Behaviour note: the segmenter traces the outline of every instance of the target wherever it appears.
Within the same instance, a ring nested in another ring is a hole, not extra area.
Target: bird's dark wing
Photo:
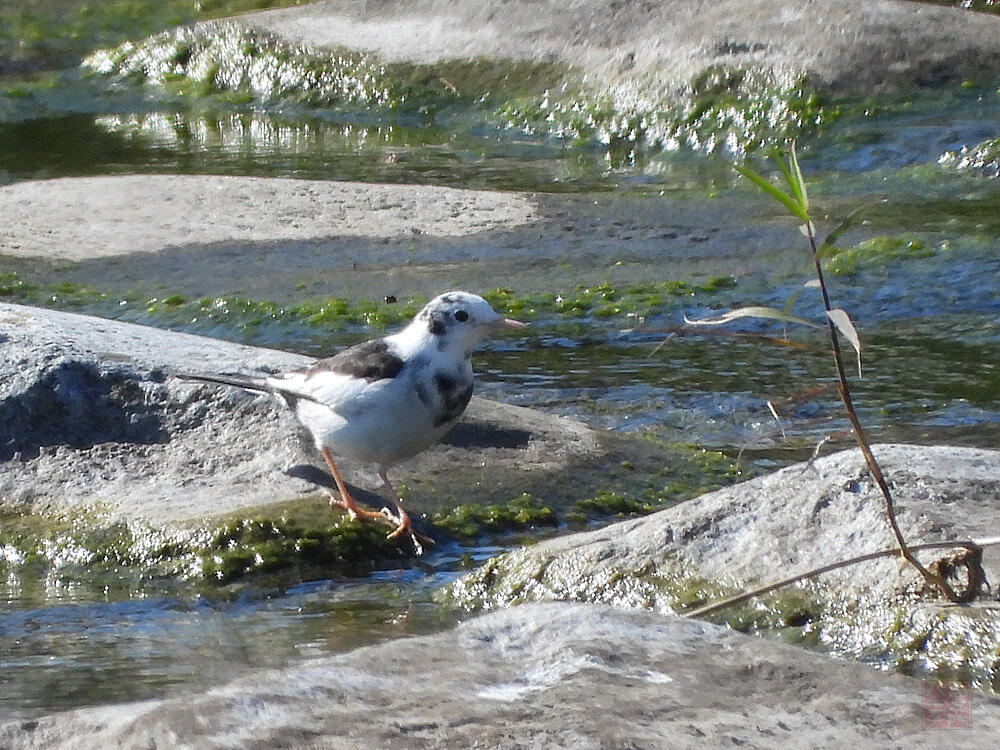
[[[377,382],[390,380],[398,376],[405,366],[404,361],[390,350],[389,346],[382,338],[354,345],[330,357],[319,360],[309,366],[280,375],[268,377],[257,377],[235,374],[219,374],[183,373],[178,377],[239,387],[248,390],[275,394],[294,410],[298,401],[304,399],[321,403],[335,410],[344,408],[356,400],[359,407],[366,399],[368,387]]]
[[[331,357],[320,360],[304,368],[266,379],[269,390],[281,396],[294,410],[298,401],[304,399],[320,403],[341,414],[355,413],[369,409],[376,395],[382,392],[403,371],[405,363],[398,355],[394,354],[385,340],[379,339],[362,343],[348,348]]]
[[[405,363],[400,357],[393,353],[384,339],[376,339],[355,345],[339,352],[334,356],[319,360],[304,370],[306,378],[325,372],[330,372],[370,381],[395,378],[403,370]]]

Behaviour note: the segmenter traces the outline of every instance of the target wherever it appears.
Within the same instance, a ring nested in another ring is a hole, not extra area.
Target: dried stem
[[[937,587],[946,598],[953,602],[957,602],[961,599],[943,577],[934,573],[921,564],[912,553],[905,540],[897,522],[894,503],[890,489],[879,464],[866,437],[853,404],[843,363],[837,330],[832,318],[828,315],[827,322],[838,378],[838,388],[856,440],[864,456],[871,475],[879,487],[885,500],[888,521],[897,542],[900,553],[905,560],[916,568],[925,580]],[[811,249],[814,265],[826,313],[830,312],[832,308],[824,279],[812,222],[806,221],[805,230]]]
[[[716,612],[725,608],[768,593],[777,589],[841,568],[896,554],[900,551],[897,547],[861,555],[827,564],[755,589],[731,596],[727,598],[683,613],[687,617],[702,617]],[[909,551],[918,550],[956,548],[963,548],[971,553],[981,552],[983,547],[1000,545],[1000,536],[988,539],[947,541],[924,543],[908,547]],[[958,601],[970,601],[978,592],[978,583],[982,580],[979,576],[981,569],[971,571],[970,580],[977,582]]]

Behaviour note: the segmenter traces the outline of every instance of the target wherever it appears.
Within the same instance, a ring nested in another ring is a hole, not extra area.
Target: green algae
[[[532,534],[536,539],[556,529],[606,523],[611,520],[646,515],[702,493],[749,477],[753,472],[741,470],[730,456],[687,444],[669,443],[633,436],[626,440],[604,436],[603,459],[599,462],[586,458],[551,477],[535,476],[530,479],[531,491],[509,500],[492,501],[490,493],[480,490],[480,502],[453,504],[451,497],[433,498],[434,487],[421,487],[421,499],[425,505],[438,503],[437,509],[427,515],[426,520],[444,534],[466,542],[518,534],[521,541]],[[463,488],[467,480],[457,467],[450,475],[451,483]],[[497,487],[525,483],[519,477],[509,481],[497,470]],[[623,455],[631,455],[616,467],[614,462]],[[566,476],[574,477],[568,484]]]
[[[580,286],[560,292],[517,294],[507,288],[496,288],[483,293],[484,298],[499,312],[531,319],[547,315],[557,315],[584,318],[590,316],[601,318],[621,316],[633,318],[643,318],[662,312],[679,299],[688,299],[699,294],[710,294],[735,287],[737,282],[730,277],[711,276],[700,282],[672,280],[642,283],[632,283],[619,287],[607,282],[590,286]]]
[[[721,452],[706,450],[695,445],[672,443],[662,446],[663,454],[675,457],[671,465],[665,465],[656,477],[649,480],[647,488],[641,493],[600,490],[593,496],[577,500],[563,513],[566,523],[579,525],[594,521],[645,515],[732,483],[749,478],[752,472],[744,471],[728,456]]]
[[[578,524],[585,523],[593,518],[616,517],[623,517],[637,515],[644,515],[652,512],[657,508],[654,504],[647,500],[626,496],[613,491],[599,491],[595,496],[577,501],[566,513],[567,522]]]
[[[34,590],[40,587],[56,590],[81,587],[106,592],[111,589],[133,593],[169,580],[186,581],[197,577],[197,561],[193,551],[208,538],[202,531],[158,528],[117,518],[107,511],[97,508],[86,511],[58,514],[37,514],[10,509],[0,511],[0,570],[5,574],[7,587]]]
[[[821,618],[814,625],[819,646],[838,655],[924,678],[930,678],[1000,693],[1000,611],[991,602],[959,607],[917,600],[910,591],[881,599],[869,593],[845,595],[830,591],[822,591],[825,604]]]
[[[387,539],[387,528],[381,524],[353,522],[333,512],[324,500],[298,501],[191,527],[154,527],[146,523],[122,520],[103,510],[57,515],[37,514],[7,510],[0,517],[0,568],[24,583],[32,579],[59,582],[58,586],[81,584],[101,588],[109,579],[136,591],[167,582],[192,588],[226,586],[238,581],[289,583],[334,576],[358,577],[387,564],[398,565],[413,553],[398,542]]]
[[[98,50],[83,60],[82,67],[90,74],[157,88],[169,95],[180,97],[203,108],[207,104],[302,105],[312,108],[363,111],[369,122],[373,113],[406,112],[430,120],[457,107],[488,111],[485,101],[538,91],[561,75],[562,69],[552,64],[480,59],[450,60],[432,64],[384,64],[375,54],[339,48],[314,48],[286,43],[268,32],[226,21],[174,28],[138,41],[127,41],[114,48]]]
[[[18,272],[9,271],[5,272],[0,272],[0,296],[11,301],[20,301],[24,302],[31,301],[36,297],[38,291],[38,287],[23,280]]]
[[[556,526],[558,523],[556,515],[550,507],[533,500],[530,494],[525,493],[505,503],[484,505],[473,503],[467,503],[433,513],[427,519],[433,526],[454,537],[468,540],[480,538],[484,536]]]
[[[285,515],[275,520],[263,515],[231,521],[216,529],[207,545],[198,553],[201,561],[201,574],[208,580],[224,585],[248,577],[275,576],[296,581],[327,577],[333,572],[343,575],[359,576],[369,573],[377,566],[402,559],[407,555],[398,544],[387,539],[385,527],[379,524],[353,522],[345,519],[331,524],[303,524]]]
[[[477,119],[503,130],[512,130],[606,150],[616,163],[634,160],[638,151],[690,149],[695,151],[745,153],[810,132],[835,117],[837,110],[806,84],[804,79],[757,66],[716,65],[705,69],[680,88],[619,83],[603,90],[579,84],[569,70],[557,65],[481,59],[443,62],[425,65],[385,64],[372,54],[341,50],[322,50],[287,44],[270,34],[228,22],[178,28],[91,54],[82,65],[92,73],[156,87],[192,101],[213,99],[232,104],[302,104],[312,107],[364,108],[368,112],[414,112],[429,120],[456,107],[478,112]]]
[[[217,589],[237,583],[280,585],[325,578],[362,576],[386,566],[407,566],[413,559],[413,550],[406,540],[387,540],[385,524],[351,522],[332,510],[323,497],[317,497],[254,508],[227,518],[205,521],[189,527],[155,527],[141,522],[124,520],[109,511],[96,510],[60,515],[36,514],[9,509],[0,516],[0,567],[23,582],[47,580],[101,588],[110,577],[133,592],[157,586]],[[663,469],[648,476],[643,458],[634,456],[636,466],[622,467],[621,474],[601,468],[593,478],[574,471],[574,483],[567,488],[563,475],[531,483],[536,496],[525,493],[501,502],[459,503],[439,502],[439,508],[420,521],[422,532],[434,538],[454,538],[467,545],[486,538],[539,538],[571,522],[588,523],[626,515],[644,514],[696,493],[695,485],[712,486],[738,477],[729,458],[688,446],[666,448],[650,442],[649,449]],[[573,495],[598,480],[624,489],[620,492],[600,490],[582,499]],[[464,487],[462,479],[451,476],[449,483]],[[567,499],[552,492],[559,485]],[[435,502],[433,496],[427,496],[424,504]]]
[[[251,339],[256,329],[266,325],[281,324],[335,331],[351,330],[360,326],[382,330],[408,322],[427,301],[424,296],[416,295],[393,302],[337,297],[305,300],[285,304],[269,300],[257,300],[242,296],[228,296],[191,300],[182,293],[168,292],[161,296],[144,298],[134,293],[115,294],[67,281],[29,281],[17,272],[0,273],[0,300],[71,310],[89,309],[107,317],[191,330],[214,329],[223,325]],[[647,317],[667,312],[678,303],[699,295],[712,295],[736,287],[732,278],[711,276],[701,281],[669,281],[617,286],[606,283],[593,286],[577,286],[558,293],[536,293],[516,294],[509,289],[496,288],[482,293],[498,312],[528,321],[547,319],[579,320],[616,318],[634,325]]]
[[[877,266],[887,266],[894,263],[932,257],[936,252],[947,251],[952,244],[943,240],[935,247],[913,234],[898,236],[880,236],[865,240],[849,248],[831,247],[823,255],[823,269],[833,274],[845,275],[854,273],[862,269]]]
[[[680,561],[664,568],[632,570],[613,562],[605,564],[573,560],[558,554],[538,555],[530,550],[520,549],[492,558],[479,568],[448,585],[439,592],[439,598],[467,611],[481,611],[539,601],[580,601],[606,604],[623,608],[643,608],[665,613],[684,613],[738,592],[738,588],[731,582],[708,579],[693,573]],[[792,587],[722,611],[709,619],[744,632],[764,633],[795,628],[809,630],[822,613],[821,601],[806,588]],[[801,635],[804,641],[812,637],[810,633]]]
[[[771,637],[904,673],[997,692],[1000,686],[1000,612],[992,603],[959,608],[922,601],[911,592],[855,592],[824,584],[810,583],[786,588],[725,608],[706,618],[740,631]],[[544,554],[528,549],[515,550],[490,559],[482,566],[440,590],[439,599],[472,612],[548,600],[594,602],[624,608],[639,608],[683,614],[741,591],[745,587],[735,580],[706,578],[679,561],[644,564],[604,555],[574,555],[567,546]]]

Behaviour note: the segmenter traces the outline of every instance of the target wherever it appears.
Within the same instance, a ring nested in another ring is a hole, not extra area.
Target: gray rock
[[[82,177],[13,183],[0,189],[0,208],[7,219],[0,229],[0,250],[9,255],[72,261],[103,259],[194,245],[233,244],[307,243],[322,238],[345,235],[357,239],[404,235],[426,235],[437,239],[463,237],[491,228],[519,226],[536,219],[530,199],[520,194],[423,186],[205,175],[121,175],[112,177]],[[93,195],[101,196],[101,211],[95,214]],[[374,261],[354,254],[353,262]],[[383,249],[381,263],[387,260]]]
[[[233,748],[489,748],[841,747],[932,748],[990,746],[1000,731],[1000,702],[976,694],[954,693],[951,700],[968,709],[951,718],[963,731],[946,733],[925,731],[928,703],[920,681],[879,673],[780,644],[754,639],[708,623],[596,606],[554,604],[525,606],[472,619],[450,632],[364,648],[342,655],[307,661],[287,670],[261,673],[209,691],[174,699],[82,710],[44,717],[37,721],[0,723],[0,746],[7,748]]]
[[[587,0],[557,3],[522,0],[488,4],[456,0],[327,0],[300,7],[245,16],[240,22],[261,26],[292,42],[373,50],[386,60],[425,63],[453,59],[496,58],[561,63],[575,68],[599,84],[623,87],[641,99],[645,90],[658,90],[664,81],[680,86],[704,69],[717,64],[758,65],[771,70],[807,76],[827,90],[865,92],[996,77],[1000,71],[1000,18],[900,0],[836,0],[719,0],[709,3]]]
[[[18,508],[39,512],[98,507],[114,516],[160,524],[190,521],[314,493],[318,490],[306,468],[323,464],[289,412],[264,396],[180,380],[170,374],[177,371],[270,371],[305,364],[307,357],[97,318],[0,303],[0,340],[4,355],[0,365],[0,509]],[[596,436],[579,422],[475,398],[464,419],[440,446],[403,465],[398,476],[427,478],[462,465],[478,467],[465,475],[466,483],[482,482],[493,468],[512,485],[533,473],[559,473],[572,461],[599,453]],[[348,480],[379,487],[373,468],[342,462]],[[454,491],[463,496],[470,486],[456,477]]]
[[[736,589],[775,581],[825,564],[894,546],[880,491],[870,478],[859,450],[848,450],[705,495],[644,518],[618,523],[596,531],[557,538],[501,556],[453,585],[452,592],[465,606],[487,608],[548,599],[601,602],[668,612],[699,598],[720,598],[725,587]],[[1000,676],[995,650],[1000,638],[1000,611],[995,604],[995,591],[968,607],[942,606],[933,593],[921,593],[923,580],[895,556],[829,572],[800,590],[796,619],[806,619],[805,635],[835,651],[891,667],[919,669],[995,687]],[[1000,526],[1000,453],[978,449],[881,444],[874,449],[893,488],[900,527],[910,543],[994,537]],[[983,564],[990,582],[1000,581],[1000,557],[995,546],[987,549]],[[918,554],[926,563],[942,556],[941,550]]]

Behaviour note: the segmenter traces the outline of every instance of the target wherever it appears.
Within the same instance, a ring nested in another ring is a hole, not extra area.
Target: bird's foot
[[[388,508],[383,508],[381,512],[396,525],[395,529],[387,535],[387,539],[392,540],[397,539],[405,535],[409,537],[413,545],[416,556],[422,556],[424,552],[424,545],[435,545],[434,540],[413,530],[411,520],[409,515],[404,509],[400,508],[400,517],[395,516]]]
[[[423,554],[423,548],[415,533],[413,532],[411,520],[408,513],[400,506],[398,519],[396,519],[397,525],[395,529],[387,535],[387,540],[393,540],[399,538],[405,534],[409,536],[414,546],[415,554],[419,556]],[[386,513],[387,516],[392,517],[391,513]],[[386,507],[383,512],[389,511]]]
[[[434,545],[435,541],[431,538],[413,531],[409,515],[404,510],[401,517],[397,517],[388,507],[383,507],[380,512],[371,511],[359,506],[353,499],[346,501],[340,496],[331,491],[327,491],[327,498],[330,506],[344,511],[352,521],[357,520],[375,521],[395,527],[387,536],[387,540],[395,540],[407,534],[410,538],[416,555],[422,555],[426,546]]]
[[[345,497],[336,495],[328,490],[327,494],[329,506],[344,510],[352,521],[360,519],[385,521],[385,516],[379,512],[370,511],[361,507],[348,495]]]

